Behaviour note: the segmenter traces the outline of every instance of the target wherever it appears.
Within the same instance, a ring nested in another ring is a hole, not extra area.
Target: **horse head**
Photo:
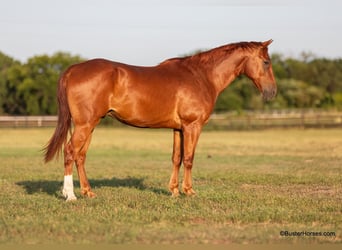
[[[264,99],[265,100],[269,100],[276,96],[277,88],[272,68],[272,64],[268,52],[268,47],[273,41],[272,39],[267,41],[259,43],[255,50],[250,52],[246,59],[244,66],[243,73],[252,80],[255,85],[262,94]]]

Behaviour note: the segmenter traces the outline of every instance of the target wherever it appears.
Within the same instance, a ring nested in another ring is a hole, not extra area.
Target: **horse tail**
[[[68,103],[66,92],[66,75],[65,73],[61,75],[59,80],[57,89],[58,111],[58,119],[57,126],[55,130],[53,135],[47,145],[44,149],[45,153],[44,159],[45,163],[51,161],[55,156],[59,157],[62,147],[66,142],[68,133],[71,127],[71,115]]]

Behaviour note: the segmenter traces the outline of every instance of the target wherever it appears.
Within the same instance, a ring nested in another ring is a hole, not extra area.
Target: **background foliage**
[[[56,92],[57,84],[60,73],[72,64],[82,61],[83,59],[78,56],[73,56],[67,53],[59,52],[51,56],[45,55],[31,57],[26,63],[21,63],[0,52],[0,114],[23,115],[51,115],[57,113],[57,109]]]
[[[274,73],[276,77],[278,86],[278,94],[276,98],[268,103],[264,103],[259,93],[248,78],[244,77],[240,77],[233,82],[231,86],[223,91],[219,98],[215,107],[215,112],[251,110],[304,108],[342,108],[342,59],[335,59],[317,58],[313,55],[309,53],[303,53],[299,59],[287,58],[280,54],[272,54],[272,60]],[[55,53],[51,56],[45,55],[34,56],[24,63],[18,61],[0,52],[0,114],[21,115],[53,115],[57,113],[56,98],[56,87],[60,73],[72,64],[85,60],[81,57],[62,52]]]

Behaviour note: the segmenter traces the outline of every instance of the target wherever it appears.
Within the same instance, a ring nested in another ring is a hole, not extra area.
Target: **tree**
[[[314,59],[309,65],[311,72],[310,78],[308,79],[313,85],[318,86],[322,86],[328,93],[332,94],[337,91],[342,91],[342,60]]]
[[[325,93],[324,89],[309,84],[303,81],[294,79],[282,79],[278,81],[278,95],[282,97],[285,101],[288,108],[304,108],[321,107],[324,101],[325,97]]]
[[[12,58],[0,52],[0,114],[4,114],[6,109],[8,98],[16,91],[12,88],[10,80],[8,78],[8,70],[12,67],[20,65],[20,63]]]
[[[56,91],[58,79],[61,72],[71,65],[80,62],[82,59],[78,56],[72,56],[67,53],[63,53],[59,52],[51,56],[43,55],[30,58],[27,63],[22,65],[17,64],[7,69],[7,77],[9,83],[7,87],[9,96],[7,97],[4,111],[9,114],[26,115],[51,115],[57,113],[57,108]]]
[[[229,91],[229,88],[226,88],[219,96],[214,109],[215,112],[222,112],[234,110],[242,110],[243,108],[243,102],[244,102],[243,98],[233,91]]]

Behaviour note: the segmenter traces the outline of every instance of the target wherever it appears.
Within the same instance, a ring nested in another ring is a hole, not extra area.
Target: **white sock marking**
[[[74,193],[73,180],[73,179],[72,175],[68,175],[64,176],[64,183],[62,192],[63,194],[66,199],[66,201],[70,201],[75,200],[77,199]]]

